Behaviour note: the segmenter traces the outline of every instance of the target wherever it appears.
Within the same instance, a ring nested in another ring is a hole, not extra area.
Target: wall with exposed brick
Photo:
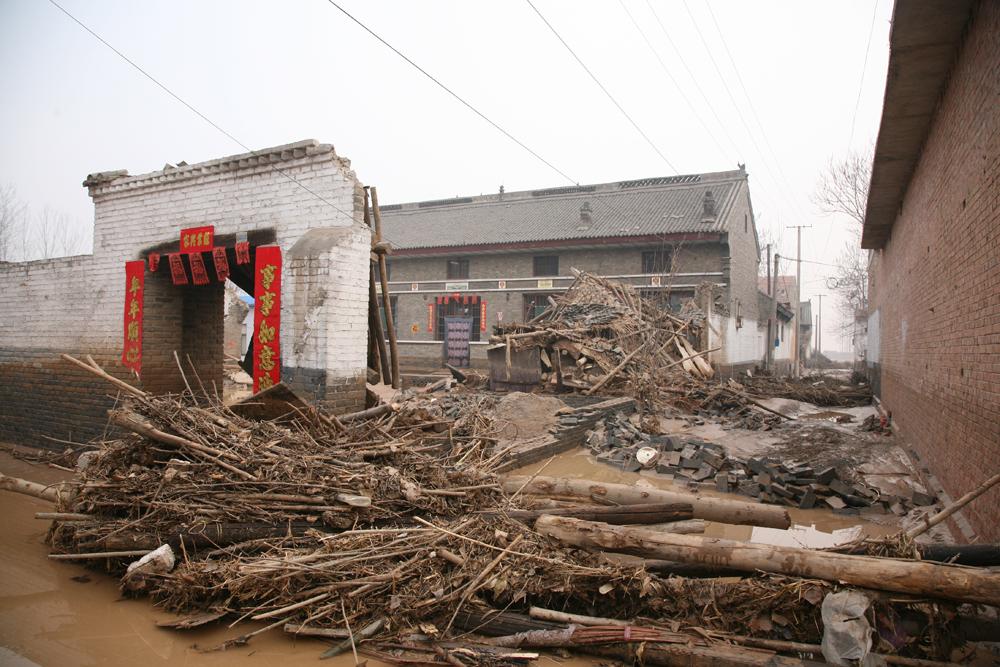
[[[122,172],[94,173],[86,182],[95,204],[94,255],[35,262],[0,264],[0,280],[12,288],[0,292],[0,413],[0,439],[51,445],[43,436],[80,439],[100,434],[104,427],[103,412],[111,403],[109,387],[89,378],[58,359],[58,353],[91,354],[113,375],[128,376],[118,360],[121,352],[125,261],[145,258],[150,251],[175,252],[180,228],[214,224],[217,245],[231,246],[244,237],[254,244],[277,243],[283,250],[281,343],[283,378],[309,398],[342,409],[363,407],[366,357],[367,277],[370,233],[362,221],[363,191],[347,160],[337,156],[331,145],[305,141],[246,154],[135,176]],[[178,391],[183,385],[172,351],[177,350],[187,370],[189,358],[207,387],[214,381],[222,388],[223,285],[173,287],[165,260],[157,273],[146,272],[142,387],[154,391]]]
[[[953,70],[888,242],[874,257],[871,269],[872,316],[868,333],[879,338],[869,345],[869,361],[877,368],[879,393],[903,437],[911,443],[951,496],[957,498],[1000,469],[1000,58],[1000,3],[981,2]],[[1000,540],[1000,487],[975,500],[964,512],[983,541]]]

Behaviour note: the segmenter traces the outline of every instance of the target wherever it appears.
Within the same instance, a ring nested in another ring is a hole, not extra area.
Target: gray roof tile
[[[381,207],[384,236],[396,249],[426,249],[479,245],[494,245],[522,242],[612,238],[662,234],[702,232],[716,233],[728,231],[733,201],[748,179],[744,170],[731,171],[509,193],[412,203]],[[706,222],[703,213],[703,199],[708,191],[712,192],[716,205],[716,218]],[[589,223],[581,218],[581,207],[589,203],[592,212]]]

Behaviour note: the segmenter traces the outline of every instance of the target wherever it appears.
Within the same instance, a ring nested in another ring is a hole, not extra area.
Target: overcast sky
[[[821,215],[809,198],[827,161],[871,146],[877,133],[886,71],[891,0],[789,1],[614,0],[583,2],[532,0],[540,11],[655,144],[661,158],[606,97],[525,0],[502,2],[423,2],[338,0],[347,10],[576,182],[594,183],[663,175],[727,170],[746,163],[759,227],[782,240],[782,255],[795,256],[794,231],[784,227],[803,223],[803,259],[831,263],[848,238],[846,221]],[[383,203],[455,196],[566,185],[570,182],[495,130],[417,72],[325,0],[217,1],[57,0],[63,7],[240,141],[255,149],[312,137],[333,144],[366,184],[377,185]],[[0,184],[11,184],[34,211],[50,205],[83,226],[92,224],[93,207],[81,182],[89,172],[125,168],[135,175],[183,160],[192,163],[244,151],[239,146],[162,91],[52,5],[44,0],[0,0]],[[804,299],[827,292],[823,279],[831,267],[803,263]],[[829,299],[824,299],[825,349],[836,349],[836,314]],[[789,260],[782,272],[795,273]]]

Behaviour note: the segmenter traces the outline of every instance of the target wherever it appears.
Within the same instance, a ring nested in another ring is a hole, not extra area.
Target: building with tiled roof
[[[530,319],[573,282],[572,267],[631,284],[677,308],[705,284],[714,285],[713,316],[716,321],[713,346],[723,347],[711,359],[718,365],[731,368],[754,366],[762,357],[766,334],[758,331],[757,268],[760,256],[746,170],[741,166],[738,170],[510,192],[390,205],[381,207],[384,236],[392,245],[390,288],[402,358],[426,362],[446,358],[446,327],[455,326],[467,332],[471,362],[485,361],[485,344],[495,324]]]

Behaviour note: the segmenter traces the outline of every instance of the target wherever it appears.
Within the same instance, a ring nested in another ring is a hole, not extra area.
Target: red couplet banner
[[[140,260],[125,262],[125,275],[124,340],[122,359],[123,364],[139,375],[141,371],[142,352],[144,276],[145,261]]]
[[[281,368],[279,340],[280,336],[281,264],[282,260],[280,246],[264,246],[256,249],[254,293],[255,300],[253,358],[253,393],[269,388],[280,381]]]

